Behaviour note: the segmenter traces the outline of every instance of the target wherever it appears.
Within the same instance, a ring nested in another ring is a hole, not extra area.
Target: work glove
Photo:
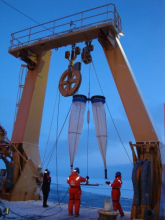
[[[108,181],[104,182],[108,185],[110,184],[110,181]]]
[[[89,176],[86,176],[87,181],[89,178]]]

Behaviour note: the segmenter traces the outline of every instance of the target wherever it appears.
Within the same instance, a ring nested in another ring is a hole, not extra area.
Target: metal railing
[[[26,45],[29,45],[37,42],[43,40],[49,39],[53,39],[58,36],[61,35],[71,32],[84,30],[84,29],[95,26],[108,23],[113,23],[114,28],[115,28],[118,34],[122,31],[122,24],[121,19],[118,13],[114,4],[108,4],[106,5],[105,5],[88,10],[58,19],[48,22],[35,26],[16,32],[11,34],[12,38],[10,42],[11,42],[11,45],[9,49],[12,49]]]

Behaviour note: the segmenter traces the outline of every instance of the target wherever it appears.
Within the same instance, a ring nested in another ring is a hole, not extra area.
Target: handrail
[[[11,34],[12,38],[10,42],[11,42],[11,47],[10,45],[9,49],[13,49],[21,46],[28,45],[28,46],[33,43],[38,41],[47,39],[48,38],[57,36],[61,35],[65,33],[74,32],[74,31],[83,29],[88,27],[92,27],[99,24],[109,23],[110,21],[113,22],[114,27],[118,30],[118,32],[122,31],[122,28],[121,19],[118,13],[114,4],[110,3],[102,6],[87,10],[67,16],[41,24],[22,30]],[[48,31],[52,33],[53,34],[47,34]],[[111,9],[110,11],[110,6],[112,6],[113,10]],[[74,27],[73,28],[70,26],[74,25]]]
[[[52,22],[61,20],[66,18],[80,14],[86,12],[94,10],[100,8],[107,6],[112,5],[116,8],[114,4],[113,3],[109,3],[111,4],[108,4],[98,7],[91,9],[90,9],[80,12],[70,15],[60,18],[58,18],[58,19],[43,23],[39,25],[34,26],[30,27],[33,28],[38,27],[38,26],[47,24]],[[12,33],[14,34],[24,31],[30,29],[28,28],[26,29],[24,29],[20,31]]]

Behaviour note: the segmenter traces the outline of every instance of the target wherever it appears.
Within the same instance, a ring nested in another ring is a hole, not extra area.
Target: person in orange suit
[[[115,177],[115,179],[113,183],[112,184],[108,181],[106,181],[106,185],[107,184],[112,187],[112,192],[111,192],[113,204],[114,209],[117,213],[117,210],[119,210],[121,217],[124,217],[124,213],[121,206],[119,201],[120,199],[120,194],[121,196],[120,189],[122,184],[121,177],[121,172],[116,172]]]
[[[70,216],[74,215],[73,214],[73,204],[75,207],[75,217],[78,217],[79,215],[79,211],[81,202],[80,200],[82,192],[81,193],[80,183],[83,182],[87,181],[89,179],[88,175],[86,178],[84,178],[78,175],[80,172],[79,168],[75,168],[69,177],[68,176],[67,182],[70,186],[69,192],[69,196],[68,211]]]

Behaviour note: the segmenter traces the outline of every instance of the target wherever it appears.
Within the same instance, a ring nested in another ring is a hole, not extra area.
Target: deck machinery
[[[27,63],[28,70],[14,126],[12,137],[10,142],[4,142],[5,132],[1,131],[0,155],[3,160],[10,158],[10,162],[5,164],[11,167],[9,174],[6,179],[2,182],[1,189],[1,198],[13,201],[18,201],[40,199],[39,191],[42,173],[41,161],[38,147],[43,108],[47,82],[51,53],[51,49],[71,45],[82,42],[86,42],[97,39],[102,47],[108,63],[120,96],[134,136],[136,143],[130,143],[133,157],[133,163],[135,164],[139,161],[149,160],[151,165],[151,186],[149,194],[151,199],[149,204],[140,204],[138,205],[132,204],[131,219],[145,219],[145,209],[154,211],[156,220],[165,219],[165,147],[153,122],[143,100],[133,73],[125,54],[119,41],[119,34],[123,34],[122,29],[121,19],[114,4],[109,4],[59,19],[20,31],[12,34],[11,45],[9,49],[9,53],[17,58],[20,58]],[[141,175],[142,169],[138,168],[136,173],[139,192],[141,196]],[[6,184],[5,181],[10,181],[12,184]]]

